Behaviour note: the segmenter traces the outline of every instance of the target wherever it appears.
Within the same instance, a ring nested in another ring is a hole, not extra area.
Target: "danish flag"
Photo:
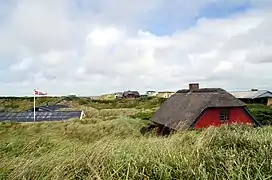
[[[47,93],[45,93],[38,91],[34,89],[34,94],[37,95],[47,95]]]

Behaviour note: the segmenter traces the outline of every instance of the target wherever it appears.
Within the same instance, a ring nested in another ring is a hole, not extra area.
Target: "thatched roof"
[[[244,107],[245,105],[244,103],[233,96],[224,90],[219,88],[207,88],[203,89],[200,89],[192,91],[186,90],[188,89],[178,91],[172,96],[162,104],[162,105],[154,115],[151,120],[154,122],[176,130],[183,129],[188,129],[194,122],[202,112],[204,110],[207,108],[218,107]]]
[[[136,96],[140,96],[140,93],[137,91],[132,91],[128,90],[130,91],[125,91],[123,94],[123,96],[133,95]]]

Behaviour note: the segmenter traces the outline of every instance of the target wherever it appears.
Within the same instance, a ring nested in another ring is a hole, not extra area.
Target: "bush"
[[[98,99],[92,99],[91,101],[95,103],[109,104],[116,102],[118,100],[112,100]]]
[[[248,107],[253,116],[255,117],[257,121],[261,123],[263,125],[272,125],[272,108],[268,107],[264,105],[256,104],[258,105],[254,104],[252,105],[248,105]]]
[[[78,104],[81,105],[85,105],[89,104],[89,101],[85,99],[78,99]]]
[[[7,109],[15,109],[19,108],[19,105],[17,104],[8,104],[4,105],[4,108]]]
[[[71,101],[78,100],[80,98],[74,95],[70,95],[68,96],[63,98],[64,100]]]
[[[155,112],[153,111],[146,111],[142,112],[139,112],[135,114],[130,116],[132,118],[136,118],[144,120],[150,120]]]

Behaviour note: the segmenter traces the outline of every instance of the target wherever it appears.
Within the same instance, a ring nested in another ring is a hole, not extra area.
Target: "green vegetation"
[[[158,107],[167,99],[163,98],[159,98],[147,97],[146,98],[130,99],[123,99],[105,100],[90,100],[88,105],[97,109],[108,109],[127,108],[146,109],[153,109]]]
[[[137,113],[130,116],[132,118],[136,118],[144,120],[150,120],[155,112],[156,111],[150,110],[146,110],[148,111],[142,111]]]
[[[2,111],[24,111],[33,108],[33,97],[0,97],[0,103],[3,109],[0,109]],[[63,99],[64,98],[58,97],[37,97],[36,100],[36,106],[49,104],[54,104]]]
[[[86,98],[71,97],[67,98],[52,98],[37,100],[39,104],[61,102],[69,105],[76,109],[83,109],[87,117],[83,120],[73,120],[66,122],[20,123],[0,122],[0,179],[104,179],[206,179],[272,179],[271,165],[272,159],[271,153],[272,149],[272,128],[268,126],[260,128],[234,125],[229,127],[225,126],[196,131],[178,132],[168,137],[156,137],[154,130],[144,135],[140,133],[142,128],[147,126],[151,117],[155,111],[165,99],[151,98],[132,100],[93,100]],[[262,123],[271,124],[271,108],[258,105],[249,105],[249,109]],[[12,99],[13,104],[6,99],[2,99],[3,107],[9,109],[11,104],[19,110],[25,109],[33,103],[31,99]]]
[[[266,125],[272,125],[272,107],[270,107],[263,105],[258,104],[254,104],[252,105],[248,105],[248,109],[249,108],[251,112],[254,116],[261,124]]]
[[[148,109],[153,109],[158,107],[167,99],[163,98],[156,98],[150,97],[135,99],[123,99],[117,100],[119,99],[109,100],[99,100],[88,98],[81,98],[73,96],[70,96],[66,97],[40,97],[36,98],[36,104],[37,106],[42,105],[59,103],[66,104],[70,105],[74,107],[78,107],[83,106],[88,107],[92,107],[99,110],[102,109],[113,109],[125,108]],[[33,107],[33,98],[23,98],[10,97],[6,98],[0,98],[0,102],[4,107],[6,110],[11,111],[9,110],[23,111],[29,109]]]
[[[272,157],[270,155],[272,149],[271,127],[261,128],[254,128],[243,126],[239,126],[215,128],[211,128],[201,131],[194,131],[179,133],[167,138],[155,137],[152,133],[147,136],[142,136],[139,132],[140,127],[145,124],[139,120],[124,118],[120,118],[113,120],[100,122],[95,124],[83,124],[78,121],[70,122],[26,124],[6,123],[2,123],[0,127],[0,156],[1,160],[0,169],[0,179],[176,179],[263,179],[272,177],[271,168]]]

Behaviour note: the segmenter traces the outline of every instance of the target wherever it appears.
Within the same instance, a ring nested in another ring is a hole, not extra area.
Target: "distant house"
[[[219,88],[207,88],[199,89],[199,84],[190,84],[188,89],[178,91],[172,96],[164,102],[154,115],[151,120],[158,126],[158,134],[167,134],[174,130],[179,130],[194,129],[205,128],[211,126],[219,126],[223,124],[241,123],[259,125],[259,124],[252,116],[243,102],[236,98],[232,95],[224,90]]]
[[[116,99],[119,99],[123,97],[123,92],[115,92],[114,95]]]
[[[125,98],[139,98],[140,97],[140,93],[137,91],[129,91],[131,90],[123,92],[122,97]]]
[[[149,97],[155,97],[158,93],[155,91],[146,91],[146,96]]]
[[[162,91],[164,92],[159,92],[157,93],[157,97],[166,98],[170,98],[173,94],[174,96],[175,92],[169,91]]]
[[[249,91],[234,91],[230,92],[231,94],[245,103],[250,104],[261,104],[268,105],[268,106],[272,105],[272,92],[265,90],[252,89]]]

